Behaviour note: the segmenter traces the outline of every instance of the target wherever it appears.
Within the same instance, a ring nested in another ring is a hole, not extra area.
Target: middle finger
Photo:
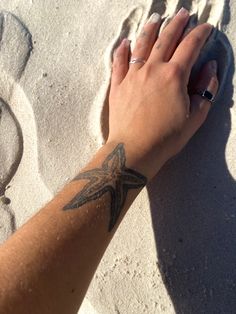
[[[185,26],[186,26],[189,19],[189,12],[185,9],[183,8],[179,10],[179,11],[173,19],[164,29],[157,40],[154,46],[153,47],[149,60],[151,62],[156,62],[156,60],[159,60],[167,62],[171,57],[179,42],[183,33]]]
[[[179,64],[186,75],[186,81],[188,81],[193,66],[200,54],[201,50],[206,42],[212,30],[212,25],[206,23],[198,26],[187,35],[180,44],[177,48],[172,57],[170,61],[174,63]]]

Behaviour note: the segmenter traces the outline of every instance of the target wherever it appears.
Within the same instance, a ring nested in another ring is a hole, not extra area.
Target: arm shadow
[[[203,313],[236,313],[236,307],[236,184],[227,166],[225,150],[231,128],[231,120],[230,109],[233,105],[233,89],[232,80],[234,72],[234,60],[231,46],[227,38],[223,33],[216,31],[213,38],[209,41],[198,62],[198,67],[207,60],[216,58],[219,65],[220,88],[216,102],[213,107],[206,122],[189,143],[182,153],[166,165],[147,187],[149,196],[154,233],[155,237],[158,261],[164,283],[172,300],[176,313],[196,314]]]

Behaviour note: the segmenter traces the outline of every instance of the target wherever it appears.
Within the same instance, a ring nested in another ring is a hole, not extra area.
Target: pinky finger
[[[127,38],[123,39],[123,40],[120,45],[115,52],[113,58],[112,75],[111,86],[118,85],[122,82],[125,77],[127,73],[129,68],[128,63],[129,54],[130,50],[130,42]]]

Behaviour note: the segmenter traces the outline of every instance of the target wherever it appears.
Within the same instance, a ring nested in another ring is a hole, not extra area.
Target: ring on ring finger
[[[144,26],[142,30],[142,31],[138,37],[132,54],[131,59],[129,64],[133,66],[130,67],[130,71],[135,71],[140,69],[145,63],[148,59],[150,55],[150,53],[156,40],[156,36],[161,24],[161,16],[157,13],[153,13]]]
[[[202,91],[198,91],[197,94],[199,95],[204,99],[210,102],[210,103],[214,103],[215,99],[215,96],[208,90],[206,89]]]

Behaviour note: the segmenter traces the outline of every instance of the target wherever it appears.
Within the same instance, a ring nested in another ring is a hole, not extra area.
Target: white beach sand
[[[194,138],[181,155],[163,169],[158,177],[139,196],[129,211],[102,260],[92,282],[81,310],[80,314],[145,313],[235,313],[236,305],[236,253],[236,190],[235,186],[236,166],[235,157],[236,145],[236,113],[233,104],[234,97],[233,88],[235,82],[233,52],[236,48],[235,30],[236,3],[222,0],[157,1],[61,0],[0,0],[0,165],[0,191],[6,191],[0,202],[0,241],[2,242],[45,204],[64,185],[73,178],[102,143],[107,131],[106,94],[109,83],[111,54],[120,37],[128,36],[133,42],[149,14],[156,11],[168,18],[183,5],[198,15],[200,21],[212,23],[225,34],[214,33],[198,64],[212,57],[218,59],[221,84],[219,96],[206,124]]]

